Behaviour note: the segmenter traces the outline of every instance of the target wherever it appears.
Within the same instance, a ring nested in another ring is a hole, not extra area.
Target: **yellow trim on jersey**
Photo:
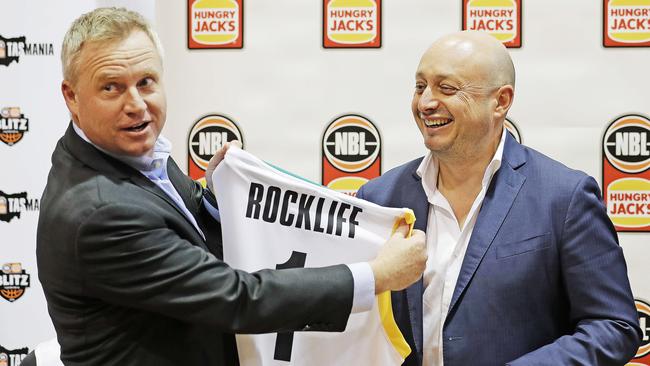
[[[395,350],[400,354],[403,360],[411,353],[411,349],[401,332],[394,319],[394,316],[392,310],[391,295],[391,291],[387,291],[377,295],[378,308],[381,322],[387,337]]]
[[[382,325],[387,336],[394,349],[401,355],[402,359],[405,359],[412,351],[396,323],[393,315],[390,291],[387,291],[377,295],[378,308]],[[404,220],[409,226],[409,230],[407,237],[411,236],[415,220],[415,216],[412,210],[408,209],[404,214],[403,217],[396,221],[393,227],[393,233],[395,232],[402,220]]]
[[[399,226],[401,221],[404,220],[409,227],[409,229],[408,233],[405,237],[410,237],[412,234],[413,229],[416,218],[413,211],[410,209],[406,209],[406,210],[403,215],[399,220],[396,220],[394,224],[392,230],[392,234],[396,231]]]

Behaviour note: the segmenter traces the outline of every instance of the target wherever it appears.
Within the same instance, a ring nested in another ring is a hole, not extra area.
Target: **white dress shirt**
[[[159,136],[154,146],[152,154],[136,157],[114,154],[94,144],[76,124],[72,123],[74,131],[84,140],[99,150],[119,160],[137,170],[164,191],[175,203],[205,240],[205,236],[199,227],[193,215],[189,212],[182,199],[169,179],[167,171],[167,161],[171,152],[172,145],[170,141],[163,136]],[[352,313],[368,311],[372,309],[375,298],[375,288],[374,275],[368,262],[362,262],[348,265],[353,277],[353,296]],[[210,214],[218,221],[220,220],[217,208],[211,206],[207,200],[203,198],[203,202]]]
[[[428,259],[424,275],[423,314],[423,366],[443,366],[443,346],[442,331],[467,247],[476,222],[477,216],[492,178],[501,165],[506,132],[504,128],[499,145],[484,173],[481,190],[474,201],[462,228],[460,226],[447,199],[437,189],[437,183],[439,164],[434,155],[430,152],[425,156],[417,170],[417,174],[422,178],[422,184],[429,203],[429,210],[426,235],[426,242],[428,254]]]

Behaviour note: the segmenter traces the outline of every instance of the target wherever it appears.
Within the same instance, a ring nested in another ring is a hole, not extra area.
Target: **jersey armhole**
[[[396,323],[393,315],[390,290],[377,295],[377,303],[380,315],[381,323],[387,337],[395,350],[402,358],[403,361],[412,351]],[[403,219],[409,226],[409,231],[406,237],[411,236],[413,230],[415,219],[416,219],[414,213],[411,209],[407,209],[399,220],[395,221],[392,232],[394,233]]]

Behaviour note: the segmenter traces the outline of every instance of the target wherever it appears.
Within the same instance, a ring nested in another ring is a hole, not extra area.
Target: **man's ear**
[[[66,104],[71,114],[74,121],[78,123],[77,121],[78,109],[78,104],[77,95],[72,85],[68,80],[64,80],[61,85],[61,90]]]
[[[514,96],[514,88],[510,85],[505,85],[500,87],[496,95],[496,100],[497,104],[495,110],[495,116],[499,118],[505,118],[508,111],[512,104]]]

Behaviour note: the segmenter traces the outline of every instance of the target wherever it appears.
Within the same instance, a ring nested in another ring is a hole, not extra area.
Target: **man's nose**
[[[439,105],[439,101],[432,92],[430,87],[427,87],[422,93],[418,101],[418,105],[417,106],[419,111],[422,112],[433,111],[437,109]]]
[[[126,101],[124,109],[127,114],[131,117],[140,117],[146,111],[147,107],[145,101],[137,87],[131,87],[128,91],[127,96],[128,100]]]

